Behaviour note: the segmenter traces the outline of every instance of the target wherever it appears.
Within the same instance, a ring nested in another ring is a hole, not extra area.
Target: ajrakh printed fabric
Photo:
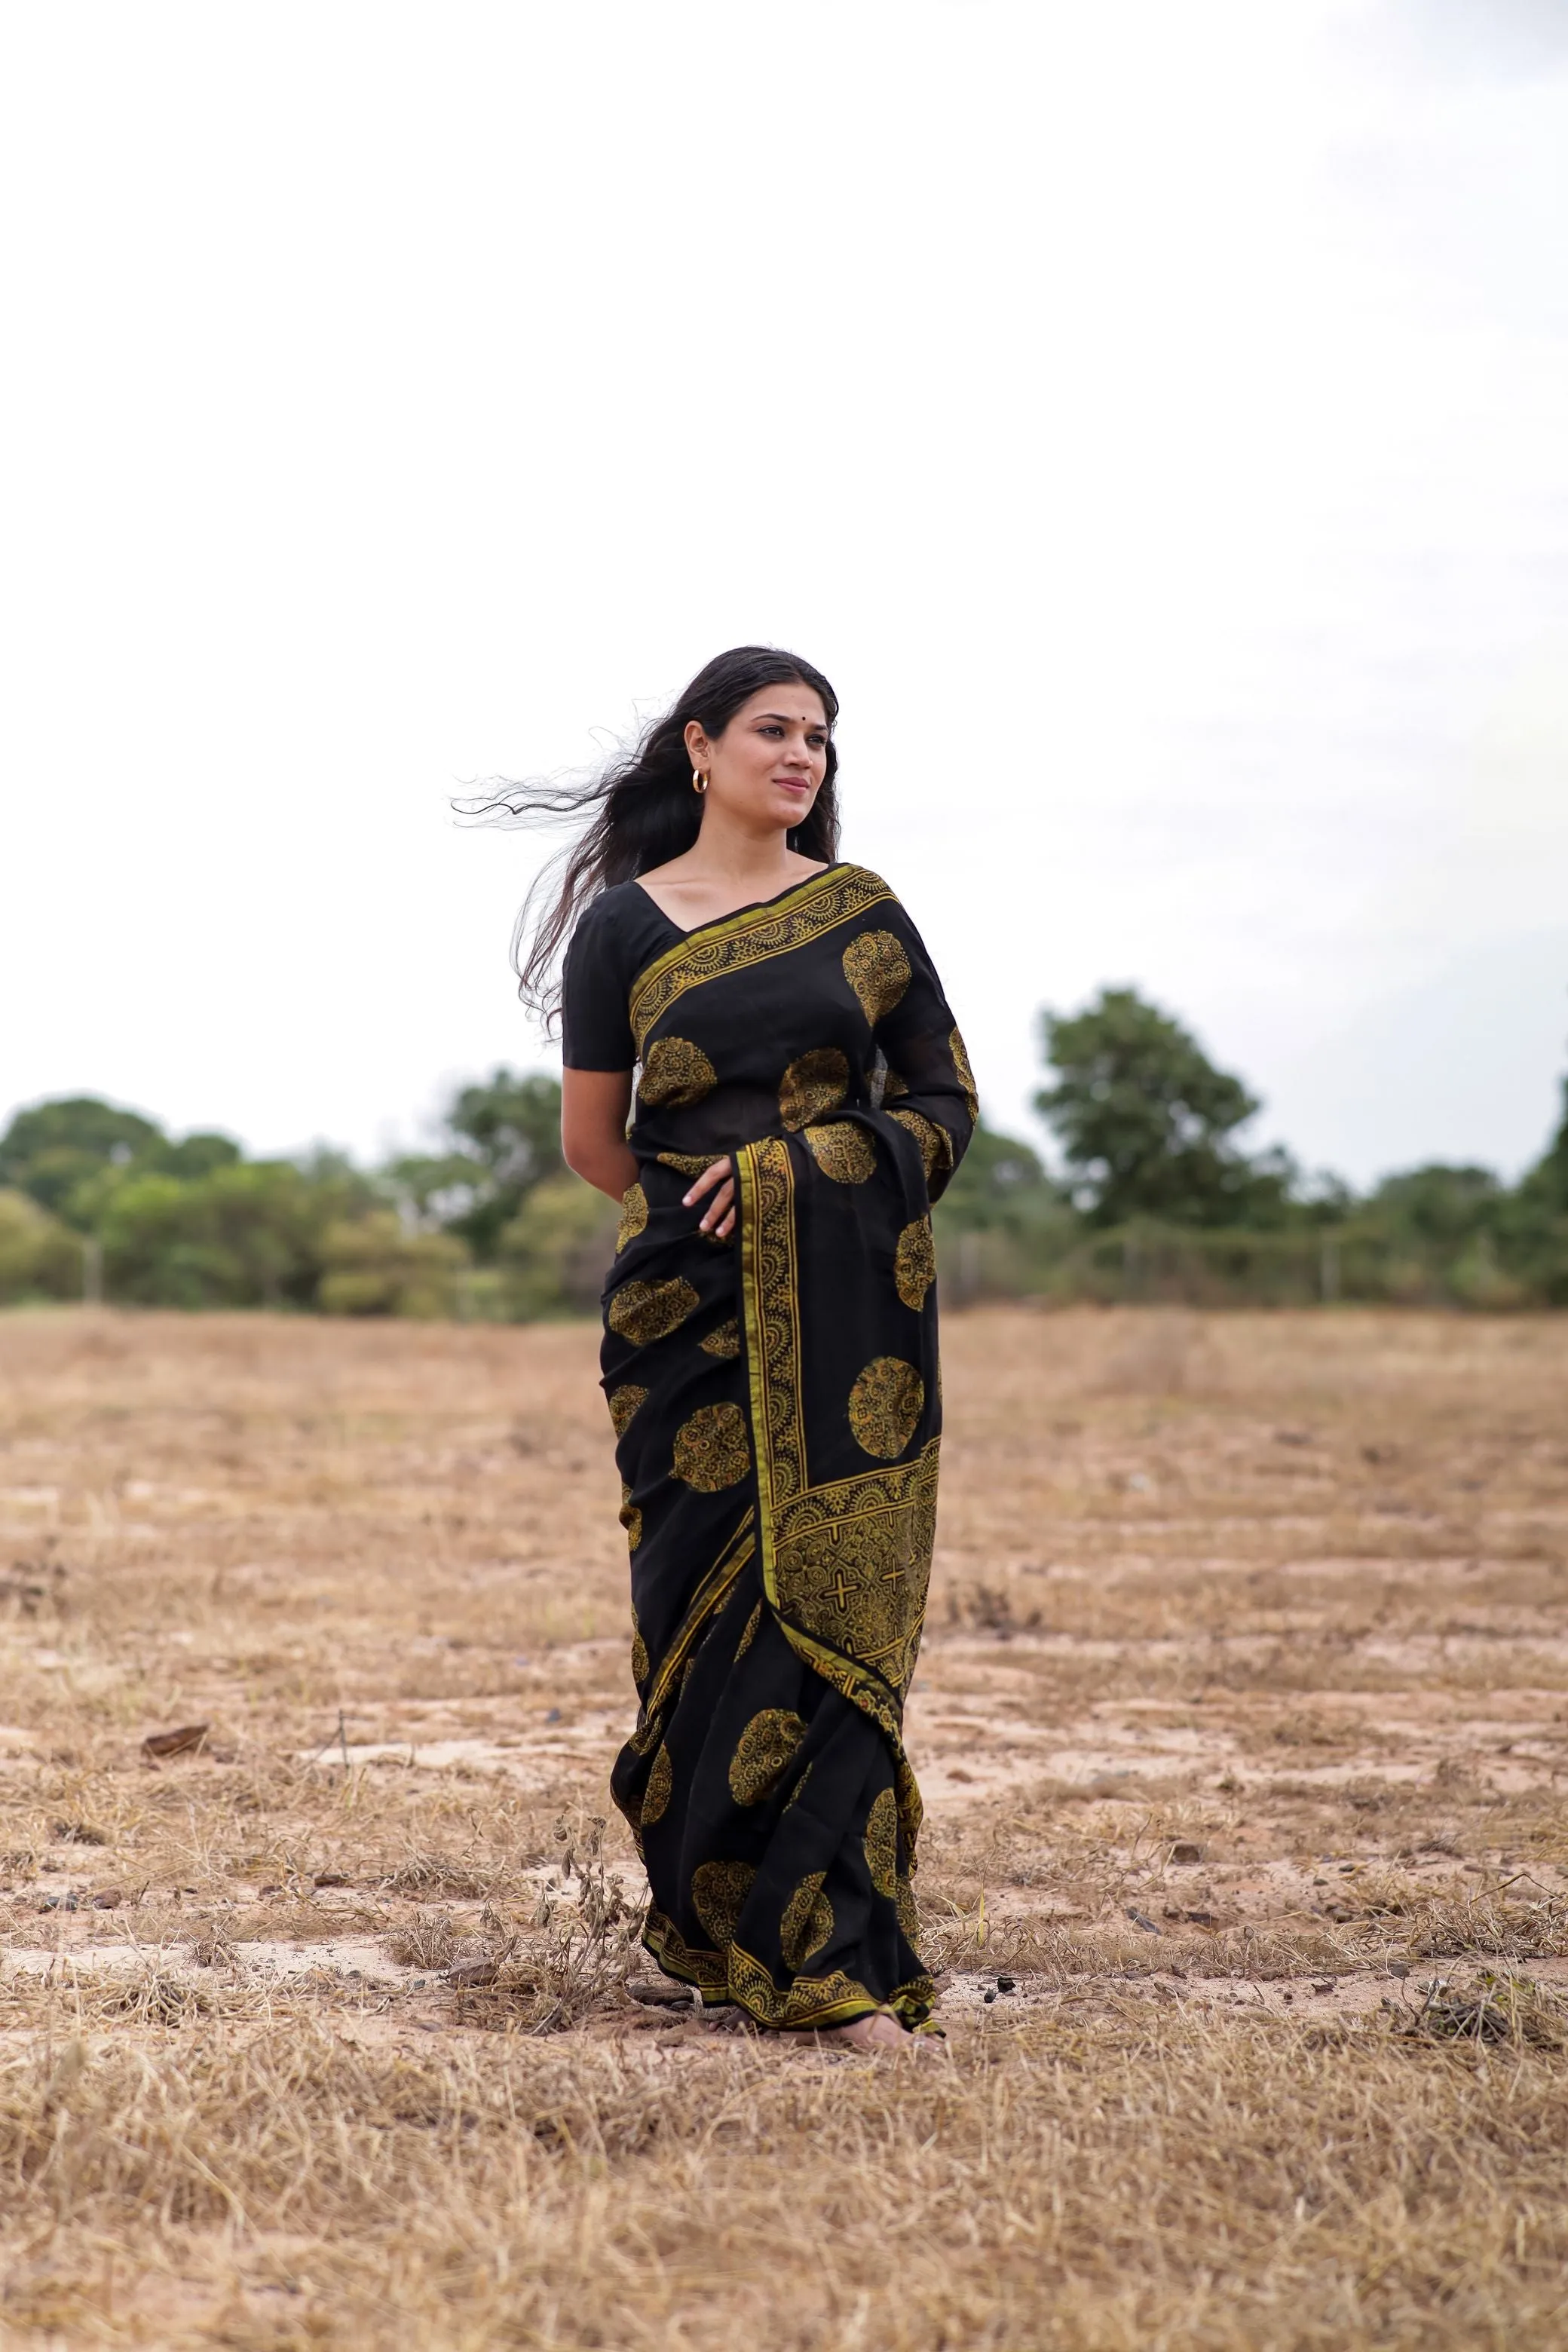
[[[935,1521],[940,1412],[931,1204],[962,1157],[977,1114],[969,1061],[921,938],[887,885],[864,868],[840,864],[767,902],[683,936],[634,883],[607,891],[586,910],[567,961],[565,1058],[570,1067],[638,1069],[631,1145],[637,1161],[605,1298],[603,1365],[630,1550],[638,1725],[616,1762],[612,1787],[645,1858],[653,1898],[646,1941],[666,1971],[773,2028],[824,2027],[881,2010],[917,2028],[932,2006],[912,1895],[921,1800],[902,1747],[902,1715],[921,1639]],[[694,1175],[727,1153],[738,1177],[738,1233],[719,1244],[681,1201]]]

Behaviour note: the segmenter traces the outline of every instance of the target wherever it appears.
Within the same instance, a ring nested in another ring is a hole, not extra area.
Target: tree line
[[[1511,1187],[1483,1165],[1428,1165],[1389,1176],[1361,1197],[1334,1176],[1309,1175],[1280,1148],[1248,1151],[1239,1138],[1261,1107],[1239,1077],[1216,1068],[1182,1023],[1130,988],[1106,988],[1084,1012],[1040,1017],[1047,1079],[1035,1102],[1058,1147],[1054,1170],[1026,1142],[982,1126],[935,1218],[948,1295],[1279,1303],[1353,1298],[1498,1307],[1568,1305],[1568,1078],[1561,1129],[1537,1166]],[[458,1091],[445,1109],[438,1148],[365,1171],[331,1150],[296,1159],[250,1159],[219,1132],[172,1137],[153,1118],[87,1096],[48,1100],[17,1113],[0,1142],[0,1303],[97,1297],[125,1305],[524,1320],[591,1311],[614,1244],[615,1209],[565,1170],[559,1150],[560,1082],[504,1068]]]

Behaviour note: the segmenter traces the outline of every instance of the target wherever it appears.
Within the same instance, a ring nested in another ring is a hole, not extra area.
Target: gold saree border
[[[660,1717],[673,1685],[705,1628],[725,1601],[738,1575],[756,1550],[753,1507],[749,1506],[713,1564],[700,1581],[685,1615],[656,1672],[644,1709],[642,1728],[636,1737],[646,1743]]]
[[[922,1814],[917,1786],[903,1749],[901,1691],[909,1677],[923,1617],[923,1586],[916,1622],[899,1643],[881,1646],[873,1658],[853,1655],[792,1618],[781,1583],[781,1561],[826,1523],[839,1535],[847,1527],[908,1526],[928,1576],[940,1440],[934,1437],[911,1464],[867,1469],[816,1489],[810,1485],[801,1402],[801,1332],[793,1159],[786,1139],[772,1136],[742,1147],[733,1156],[741,1216],[741,1284],[757,1487],[757,1546],[763,1591],[782,1630],[797,1654],[879,1727],[893,1751],[900,1815],[911,1860]],[[889,1675],[877,1671],[877,1661],[895,1664]]]
[[[936,2002],[934,1980],[923,1974],[900,1984],[884,2002],[843,1970],[823,1977],[797,1975],[782,1990],[763,1965],[734,1942],[721,1950],[688,1945],[668,1916],[650,1906],[641,1940],[665,1973],[699,1990],[704,2008],[738,2005],[761,2024],[773,2030],[806,2031],[825,2029],[868,2014],[889,2012],[912,2031],[921,2024]]]
[[[653,1024],[684,992],[707,982],[748,969],[806,944],[875,905],[893,898],[894,894],[880,877],[859,866],[832,866],[763,907],[745,909],[699,928],[651,962],[633,983],[627,1009],[639,1057]]]

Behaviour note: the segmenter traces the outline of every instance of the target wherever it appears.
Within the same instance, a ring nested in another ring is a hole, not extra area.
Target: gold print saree
[[[918,2026],[934,1998],[919,1954],[912,1888],[921,1800],[901,1744],[902,1714],[921,1638],[936,1512],[940,1403],[931,1206],[967,1145],[975,1108],[964,1047],[918,933],[884,882],[859,866],[838,865],[772,900],[682,935],[634,883],[605,891],[579,924],[566,971],[566,1060],[572,1067],[640,1068],[631,1141],[638,1163],[605,1299],[603,1363],[630,1542],[639,1722],[614,1769],[613,1790],[644,1853],[653,1898],[646,1940],[665,1970],[778,2028],[837,2024],[879,2008]],[[704,1236],[682,1199],[693,1175],[723,1153],[735,1162],[739,1222],[731,1242]]]

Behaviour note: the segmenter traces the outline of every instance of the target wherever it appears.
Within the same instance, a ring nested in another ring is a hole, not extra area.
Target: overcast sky
[[[550,1064],[513,998],[507,933],[539,845],[454,827],[446,802],[468,778],[577,765],[731,642],[794,645],[839,688],[847,854],[888,874],[928,937],[967,1035],[992,1123],[1028,1133],[1037,1011],[1131,980],[1182,1016],[1267,1099],[1254,1134],[1358,1179],[1435,1157],[1521,1167],[1546,1141],[1568,1053],[1568,8],[1559,0],[799,0],[786,12],[688,0],[585,6],[79,2],[9,11],[0,40],[0,196],[4,201],[4,926],[0,1107],[85,1089],[270,1150],[330,1138],[365,1154],[416,1137],[448,1082],[500,1062]]]

